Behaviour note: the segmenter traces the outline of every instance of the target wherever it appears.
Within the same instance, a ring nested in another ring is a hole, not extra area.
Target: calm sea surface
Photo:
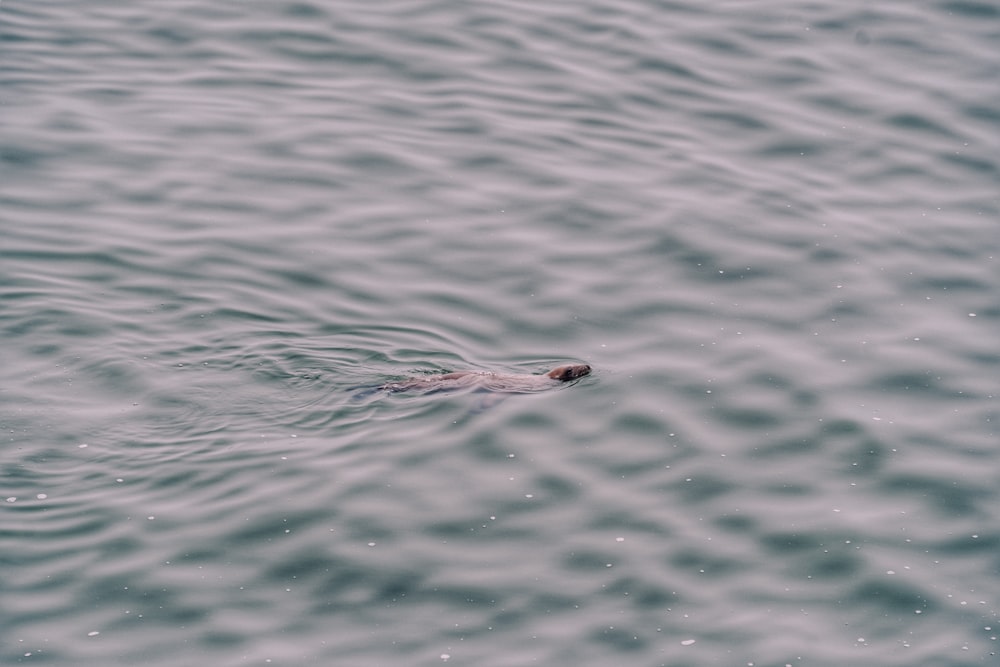
[[[971,667],[1000,665],[1000,5],[990,0],[697,2],[693,0],[281,2],[0,0],[0,663],[55,666],[363,666]],[[409,395],[365,390],[397,378],[466,369],[535,374],[564,362],[590,362],[595,374],[567,387],[495,401],[476,393]]]

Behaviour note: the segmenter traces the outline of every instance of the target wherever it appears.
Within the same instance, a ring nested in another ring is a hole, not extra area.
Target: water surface
[[[0,4],[0,384],[0,662],[12,665],[741,665],[955,667],[997,664],[1000,595],[998,222],[1000,218],[1000,11],[988,2],[645,2],[243,2],[74,3],[7,1]],[[357,390],[402,377],[468,369],[532,374],[582,361],[596,371],[575,385],[483,405],[480,395],[390,395]]]

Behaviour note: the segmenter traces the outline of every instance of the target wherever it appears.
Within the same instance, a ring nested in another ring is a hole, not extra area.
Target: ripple
[[[861,649],[877,665],[987,664],[994,650],[989,586],[996,569],[996,330],[996,111],[985,93],[995,82],[996,11],[985,3],[947,0],[923,7],[759,4],[753,12],[716,12],[691,4],[491,5],[454,7],[438,2],[329,6],[300,1],[238,8],[178,2],[167,11],[4,4],[6,120],[0,296],[0,418],[5,604],[17,644],[1,651],[6,663],[41,657],[52,665],[197,662],[325,663],[613,664],[852,663]],[[534,373],[568,358],[593,364],[593,377],[557,391],[492,400],[479,394],[394,396],[369,391],[394,378],[468,368]]]

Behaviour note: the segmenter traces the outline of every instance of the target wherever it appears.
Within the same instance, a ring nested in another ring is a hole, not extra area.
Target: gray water
[[[848,2],[457,2],[437,0],[338,3],[180,0],[129,3],[4,0],[0,4],[0,593],[0,663],[35,665],[383,665],[996,666],[1000,629],[1000,6],[987,0]],[[397,394],[365,390],[398,378],[465,369],[534,374],[565,362],[592,364],[593,376],[533,395]]]

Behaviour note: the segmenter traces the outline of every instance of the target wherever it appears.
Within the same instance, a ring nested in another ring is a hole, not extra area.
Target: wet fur
[[[466,389],[511,393],[528,393],[551,388],[561,382],[568,382],[588,375],[591,371],[591,367],[585,364],[560,366],[542,375],[522,375],[475,371],[461,371],[420,378],[414,378],[385,384],[381,388],[392,393],[408,391],[418,391],[433,392]]]

